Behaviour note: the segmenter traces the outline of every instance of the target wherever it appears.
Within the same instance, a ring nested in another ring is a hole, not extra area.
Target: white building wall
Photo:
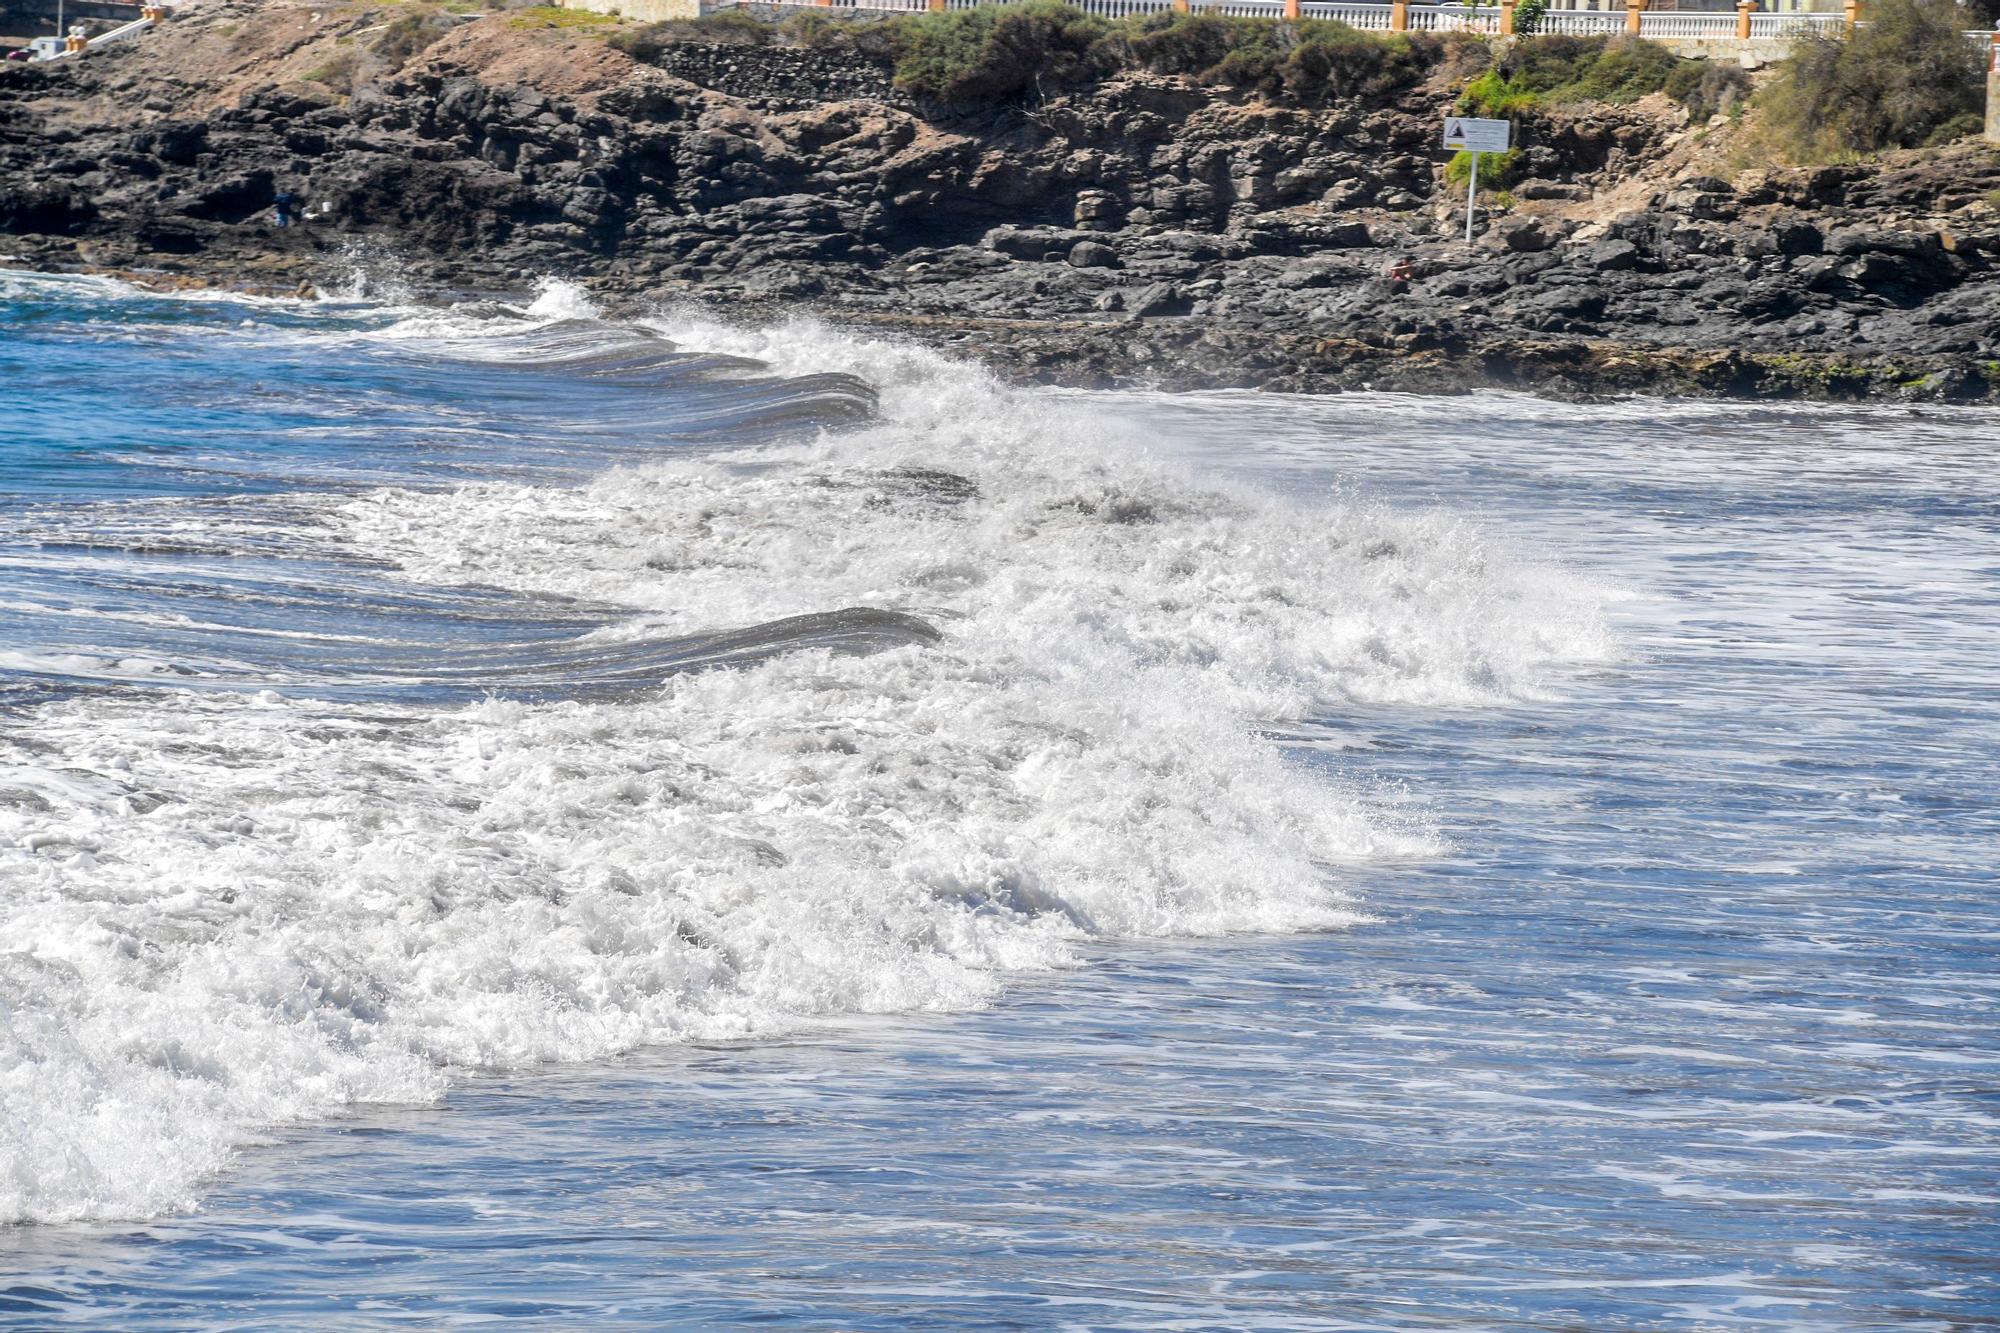
[[[631,18],[650,22],[699,17],[702,11],[701,0],[554,0],[559,7],[582,10],[602,14]]]

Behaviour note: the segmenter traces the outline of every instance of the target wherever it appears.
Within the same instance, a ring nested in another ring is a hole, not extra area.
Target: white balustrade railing
[[[1733,13],[1708,12],[1646,11],[1641,14],[1640,35],[1653,38],[1672,39],[1733,38],[1737,35],[1737,16]]]
[[[1191,0],[1191,9],[1195,12],[1250,18],[1282,18],[1284,8],[1282,0]]]
[[[1413,6],[1409,10],[1409,26],[1411,31],[1499,33],[1500,8],[1496,7],[1437,5]]]
[[[1071,4],[1084,12],[1104,18],[1119,19],[1132,16],[1166,11],[1171,9],[1171,0],[1068,0]]]
[[[1739,19],[1734,12],[1647,10],[1640,14],[1640,35],[1653,39],[1699,43],[1735,41]],[[1494,5],[1410,4],[1407,30],[1422,32],[1463,32],[1498,35],[1502,10]],[[1748,17],[1752,40],[1783,40],[1810,31],[1838,37],[1846,30],[1843,13],[1754,13]],[[1300,0],[1299,11],[1304,19],[1341,22],[1360,30],[1391,31],[1393,6],[1346,0]],[[1551,9],[1543,13],[1537,33],[1585,36],[1626,32],[1627,14],[1622,8],[1613,10]],[[1284,16],[1286,0],[1187,0],[1190,12],[1237,17],[1277,19]],[[1092,15],[1112,19],[1172,11],[1176,0],[1067,0],[1075,7]],[[915,13],[929,9],[929,0],[824,0],[830,7]],[[942,0],[945,10],[969,10],[1018,0]],[[150,26],[149,20],[140,20],[91,41],[92,47]],[[1994,40],[1991,29],[1966,31],[1966,38],[1985,48]],[[818,5],[822,0],[775,0],[779,4]]]
[[[1784,39],[1812,31],[1835,36],[1845,30],[1845,16],[1839,13],[1788,13],[1784,14],[1751,14],[1750,19],[1750,34],[1753,39]]]
[[[1301,3],[1301,16],[1308,19],[1338,21],[1360,30],[1389,31],[1391,26],[1391,8],[1386,5],[1377,5],[1346,3],[1308,3]]]
[[[1625,31],[1626,21],[1622,12],[1551,9],[1542,14],[1537,33],[1585,36]]]

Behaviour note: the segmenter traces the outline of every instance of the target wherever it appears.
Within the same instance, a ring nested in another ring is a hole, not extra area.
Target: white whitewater
[[[856,658],[809,647],[748,668],[680,676],[620,697],[445,707],[332,700],[311,690],[81,690],[0,721],[0,1222],[135,1218],[189,1206],[233,1153],[264,1130],[364,1104],[435,1101],[457,1071],[596,1059],[652,1043],[761,1036],[831,1015],[977,1006],[1013,973],[1072,965],[1091,938],[1335,929],[1362,921],[1366,866],[1437,849],[1422,823],[1287,763],[1262,729],[1359,700],[1449,710],[1559,691],[1564,673],[1615,654],[1593,585],[1502,551],[1453,516],[1279,500],[1205,480],[1157,458],[1120,417],[1051,396],[1013,391],[943,357],[801,324],[744,332],[671,311],[641,329],[598,326],[608,346],[648,339],[766,362],[782,375],[850,374],[880,396],[872,424],[787,443],[683,452],[614,468],[577,487],[510,479],[292,495],[317,539],[412,587],[473,586],[624,608],[585,641],[618,645],[859,605],[923,617],[944,639]],[[325,358],[384,339],[442,365],[524,356],[521,332],[593,316],[574,291],[553,286],[515,316],[414,313],[379,331],[285,335]]]

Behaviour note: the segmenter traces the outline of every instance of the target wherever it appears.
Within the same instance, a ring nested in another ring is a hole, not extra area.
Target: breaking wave
[[[80,532],[104,607],[88,642],[12,653],[0,671],[58,683],[0,714],[0,1122],[0,1221],[139,1217],[181,1207],[258,1132],[365,1103],[434,1101],[454,1071],[600,1058],[650,1043],[759,1036],[828,1015],[957,1009],[982,1002],[1010,973],[1073,965],[1090,939],[1341,928],[1363,919],[1354,888],[1370,861],[1433,850],[1432,836],[1285,754],[1268,729],[1361,706],[1470,707],[1540,694],[1610,649],[1591,588],[1501,553],[1451,516],[1286,501],[1210,484],[1158,461],[1114,414],[1000,386],[962,363],[806,323],[743,331],[681,311],[626,325],[601,320],[575,292],[551,287],[530,308],[472,308],[289,330],[272,345],[360,363],[390,347],[400,368],[380,392],[442,400],[481,429],[461,372],[532,374],[592,432],[582,479],[551,474],[567,448],[514,440],[504,464],[402,458],[259,502],[168,500],[15,508],[9,539],[76,573],[30,530]],[[236,590],[191,612],[122,562],[144,558]],[[279,547],[313,556],[282,579],[248,560]]]

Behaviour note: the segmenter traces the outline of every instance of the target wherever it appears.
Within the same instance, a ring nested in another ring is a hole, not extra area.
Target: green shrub
[[[1274,96],[1283,91],[1285,84],[1283,75],[1285,55],[1278,47],[1247,45],[1232,50],[1210,70],[1205,72],[1203,81],[1231,87],[1258,90]]]
[[[1521,162],[1521,150],[1516,146],[1502,153],[1485,153],[1480,155],[1479,170],[1479,184],[1483,191],[1503,192],[1516,182]],[[1460,151],[1446,165],[1446,180],[1448,184],[1460,187],[1466,186],[1470,179],[1473,153]]]
[[[1718,61],[1683,61],[1667,79],[1664,91],[1687,109],[1692,119],[1705,124],[1713,115],[1734,113],[1751,94],[1750,76],[1738,66]]]
[[[1482,74],[1492,67],[1495,57],[1495,47],[1486,37],[1468,32],[1448,32],[1435,39],[1441,43],[1434,73],[1453,85],[1460,85]]]
[[[1165,14],[1128,20],[1121,34],[1129,63],[1161,73],[1191,74],[1207,82],[1286,95],[1298,101],[1317,102],[1332,98],[1379,95],[1420,82],[1448,51],[1456,54],[1461,44],[1427,34],[1381,35],[1363,32],[1336,21],[1310,20],[1298,23],[1202,14]],[[1475,42],[1484,58],[1484,42]]]
[[[1331,98],[1376,96],[1418,83],[1434,68],[1476,49],[1477,64],[1487,59],[1484,42],[1424,34],[1371,34],[1331,21],[1284,22],[1207,14],[1155,13],[1108,24],[1054,0],[1029,0],[1022,4],[903,18],[895,23],[898,85],[919,95],[950,102],[999,101],[1033,90],[1045,94],[1089,84],[1121,68],[1140,68],[1312,103]]]
[[[1116,65],[1116,53],[1103,42],[1110,25],[1056,0],[1027,0],[1016,4],[911,16],[896,23],[896,85],[916,95],[954,103],[1008,100],[1033,88],[1045,94],[1094,81]]]
[[[1506,118],[1518,111],[1532,107],[1542,100],[1542,94],[1515,86],[1495,67],[1472,80],[1461,93],[1458,106],[1460,111],[1475,111],[1485,117]]]
[[[896,48],[893,22],[872,19],[866,10],[838,16],[826,10],[811,8],[796,11],[778,24],[778,32],[784,44],[811,50],[849,52],[876,58],[892,58]]]
[[[1549,7],[1548,0],[1521,0],[1515,9],[1514,30],[1518,36],[1529,36],[1539,32]]]
[[[1800,36],[1759,103],[1769,143],[1780,153],[1798,162],[1827,161],[1899,147],[1917,147],[1974,122],[1984,103],[1984,69],[1980,51],[1961,36],[1970,16],[1952,0],[1878,0],[1869,8],[1869,21],[1844,40],[1816,35]]]
[[[643,62],[656,62],[667,46],[684,41],[759,44],[775,41],[809,49],[853,51],[894,61],[896,85],[923,98],[960,105],[1003,102],[1086,87],[1118,70],[1138,68],[1315,103],[1330,98],[1376,97],[1417,83],[1439,68],[1456,78],[1484,68],[1492,56],[1484,40],[1464,34],[1373,34],[1330,21],[1287,23],[1269,19],[1165,12],[1109,23],[1056,0],[1023,2],[879,20],[807,10],[772,26],[738,10],[623,29],[609,38],[612,45]]]
[[[1630,103],[1650,93],[1663,90],[1674,73],[1684,65],[1707,62],[1684,61],[1661,43],[1621,34],[1606,40],[1596,59],[1590,62],[1569,93],[1569,100],[1597,101],[1615,104]]]
[[[1679,58],[1661,44],[1625,35],[1584,37],[1557,34],[1520,39],[1488,71],[1468,84],[1460,98],[1459,109],[1502,118],[1543,103],[1587,101],[1623,104],[1678,85],[1691,95],[1713,62]],[[1712,89],[1718,102],[1723,94],[1719,85]]]
[[[1157,73],[1191,75],[1211,79],[1223,61],[1244,48],[1263,48],[1277,55],[1276,21],[1232,18],[1210,13],[1188,14],[1165,12],[1127,19],[1122,34],[1130,63]]]
[[[1285,89],[1302,101],[1314,102],[1332,98],[1373,98],[1421,81],[1444,47],[1440,39],[1424,34],[1391,34],[1384,37],[1362,32],[1339,22],[1308,22],[1298,25],[1298,41],[1285,63],[1282,73]]]
[[[1961,138],[1982,133],[1984,126],[1984,116],[1977,112],[1965,111],[1940,125],[1925,137],[1922,147],[1934,147],[1949,143]]]

